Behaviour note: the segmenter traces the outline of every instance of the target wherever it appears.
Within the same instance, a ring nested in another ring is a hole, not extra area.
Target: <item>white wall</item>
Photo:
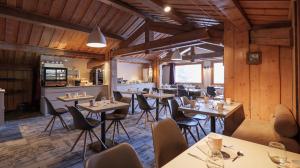
[[[119,62],[118,60],[117,65],[117,77],[119,78],[123,78],[125,80],[143,80],[142,71],[143,73],[143,64],[129,63],[123,62]]]

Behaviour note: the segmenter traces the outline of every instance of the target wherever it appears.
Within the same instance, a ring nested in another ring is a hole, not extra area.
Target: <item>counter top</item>
[[[155,84],[153,82],[149,82],[147,83],[128,83],[122,84],[120,83],[116,84],[122,86],[131,85],[135,85],[148,84]]]
[[[42,88],[53,89],[59,89],[74,88],[82,88],[91,87],[95,87],[108,86],[106,85],[92,85],[90,86],[73,86],[59,87],[44,87]]]

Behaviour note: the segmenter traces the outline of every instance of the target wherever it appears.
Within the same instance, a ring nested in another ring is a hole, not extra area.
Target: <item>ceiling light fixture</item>
[[[164,8],[164,12],[168,13],[169,12],[171,11],[171,7],[169,6],[165,6]]]
[[[107,46],[106,44],[106,40],[104,35],[101,31],[99,26],[98,26],[89,34],[87,43],[86,45],[90,47],[97,48],[102,48]]]

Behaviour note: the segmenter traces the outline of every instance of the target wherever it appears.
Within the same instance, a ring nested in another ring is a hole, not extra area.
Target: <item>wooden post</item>
[[[162,65],[161,67],[159,58],[157,58],[153,61],[152,65],[153,69],[153,81],[156,85],[156,87],[160,87],[161,81],[161,73]]]
[[[110,95],[111,91],[111,80],[109,79],[111,79],[110,75],[111,77],[110,70],[110,52],[107,52],[105,55],[104,70],[104,79],[103,84],[106,85],[107,85],[107,98],[109,98],[111,94]]]

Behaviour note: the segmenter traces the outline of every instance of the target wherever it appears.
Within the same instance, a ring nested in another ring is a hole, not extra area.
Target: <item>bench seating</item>
[[[231,118],[225,119],[225,128],[224,133],[227,134],[226,129],[226,124],[229,125],[231,124],[228,122],[234,122],[242,123],[233,131],[232,136],[233,137],[265,145],[269,145],[267,144],[272,141],[282,142],[286,146],[287,150],[293,152],[300,153],[300,147],[298,138],[299,130],[298,126],[290,110],[286,106],[282,105],[277,105],[275,109],[274,118],[270,121],[260,121],[245,119],[244,115],[239,114],[239,117],[234,116]],[[231,130],[232,133],[232,127]]]

